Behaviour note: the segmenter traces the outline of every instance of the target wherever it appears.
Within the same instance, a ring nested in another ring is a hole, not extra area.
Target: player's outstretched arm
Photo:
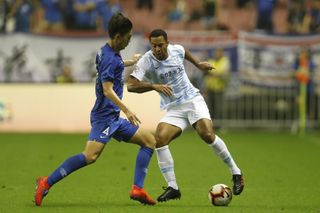
[[[193,64],[199,69],[206,72],[210,71],[211,70],[215,68],[209,63],[207,62],[201,62],[196,59],[191,53],[188,49],[185,48],[185,59],[189,61]]]
[[[132,58],[128,60],[124,60],[123,62],[125,67],[131,66],[135,65],[140,58],[141,58],[141,54],[134,54]]]
[[[133,76],[129,76],[127,83],[127,88],[128,92],[141,93],[142,93],[154,90],[154,89],[151,83],[147,83],[147,82],[140,81],[134,77]]]
[[[109,99],[123,111],[128,119],[131,123],[138,126],[141,122],[135,114],[129,110],[127,106],[122,102],[116,94],[113,89],[113,82],[108,81],[103,83],[103,92],[105,96]]]
[[[171,88],[171,87],[168,86],[163,84],[153,84],[142,81],[140,81],[134,77],[132,76],[130,76],[127,83],[127,90],[130,92],[138,93],[142,93],[154,90],[167,96],[172,96],[173,92]]]

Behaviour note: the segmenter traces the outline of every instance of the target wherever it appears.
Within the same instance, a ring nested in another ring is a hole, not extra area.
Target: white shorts
[[[210,114],[208,108],[204,99],[200,94],[189,101],[186,102],[177,106],[168,107],[167,112],[163,118],[159,121],[162,122],[166,123],[179,127],[182,131],[185,129],[190,125],[192,125],[196,122],[201,119],[207,119],[211,120]]]

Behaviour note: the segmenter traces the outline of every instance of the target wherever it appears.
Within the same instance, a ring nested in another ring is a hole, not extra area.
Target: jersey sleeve
[[[179,53],[183,56],[184,59],[185,55],[185,48],[181,45],[175,44],[177,45],[174,45]]]
[[[100,69],[101,73],[100,72],[101,78],[101,82],[103,83],[109,81],[113,82],[115,78],[115,71],[117,70],[116,67],[117,69],[117,64],[114,62],[103,62]]]
[[[137,63],[131,75],[132,76],[139,80],[139,81],[146,80],[148,75],[148,71],[149,73],[151,69],[151,64],[145,54]]]

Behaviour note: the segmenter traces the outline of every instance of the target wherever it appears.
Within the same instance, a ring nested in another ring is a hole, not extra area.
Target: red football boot
[[[48,194],[50,187],[47,182],[48,177],[39,177],[36,181],[36,187],[34,200],[36,205],[39,206],[40,206],[44,197]]]
[[[151,196],[147,194],[147,193],[144,189],[137,187],[139,186],[134,185],[133,186],[130,192],[130,198],[134,200],[136,200],[145,205],[155,205],[156,203],[152,198]]]

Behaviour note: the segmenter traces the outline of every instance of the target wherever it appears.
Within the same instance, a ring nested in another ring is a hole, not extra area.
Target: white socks
[[[162,174],[169,186],[177,190],[178,188],[174,171],[174,162],[170,151],[168,147],[168,145],[158,148],[155,148],[158,161],[158,164],[160,168]]]
[[[215,135],[215,139],[212,144],[209,144],[209,146],[211,146],[216,154],[227,164],[233,174],[241,174],[241,171],[238,167],[234,161],[223,140],[217,135]]]
[[[159,148],[155,148],[158,161],[158,164],[162,174],[169,186],[177,190],[178,188],[174,171],[174,162],[170,151],[168,145]],[[227,164],[230,169],[232,174],[241,174],[241,171],[236,164],[222,139],[218,136],[216,135],[213,143],[209,144],[217,155]]]

